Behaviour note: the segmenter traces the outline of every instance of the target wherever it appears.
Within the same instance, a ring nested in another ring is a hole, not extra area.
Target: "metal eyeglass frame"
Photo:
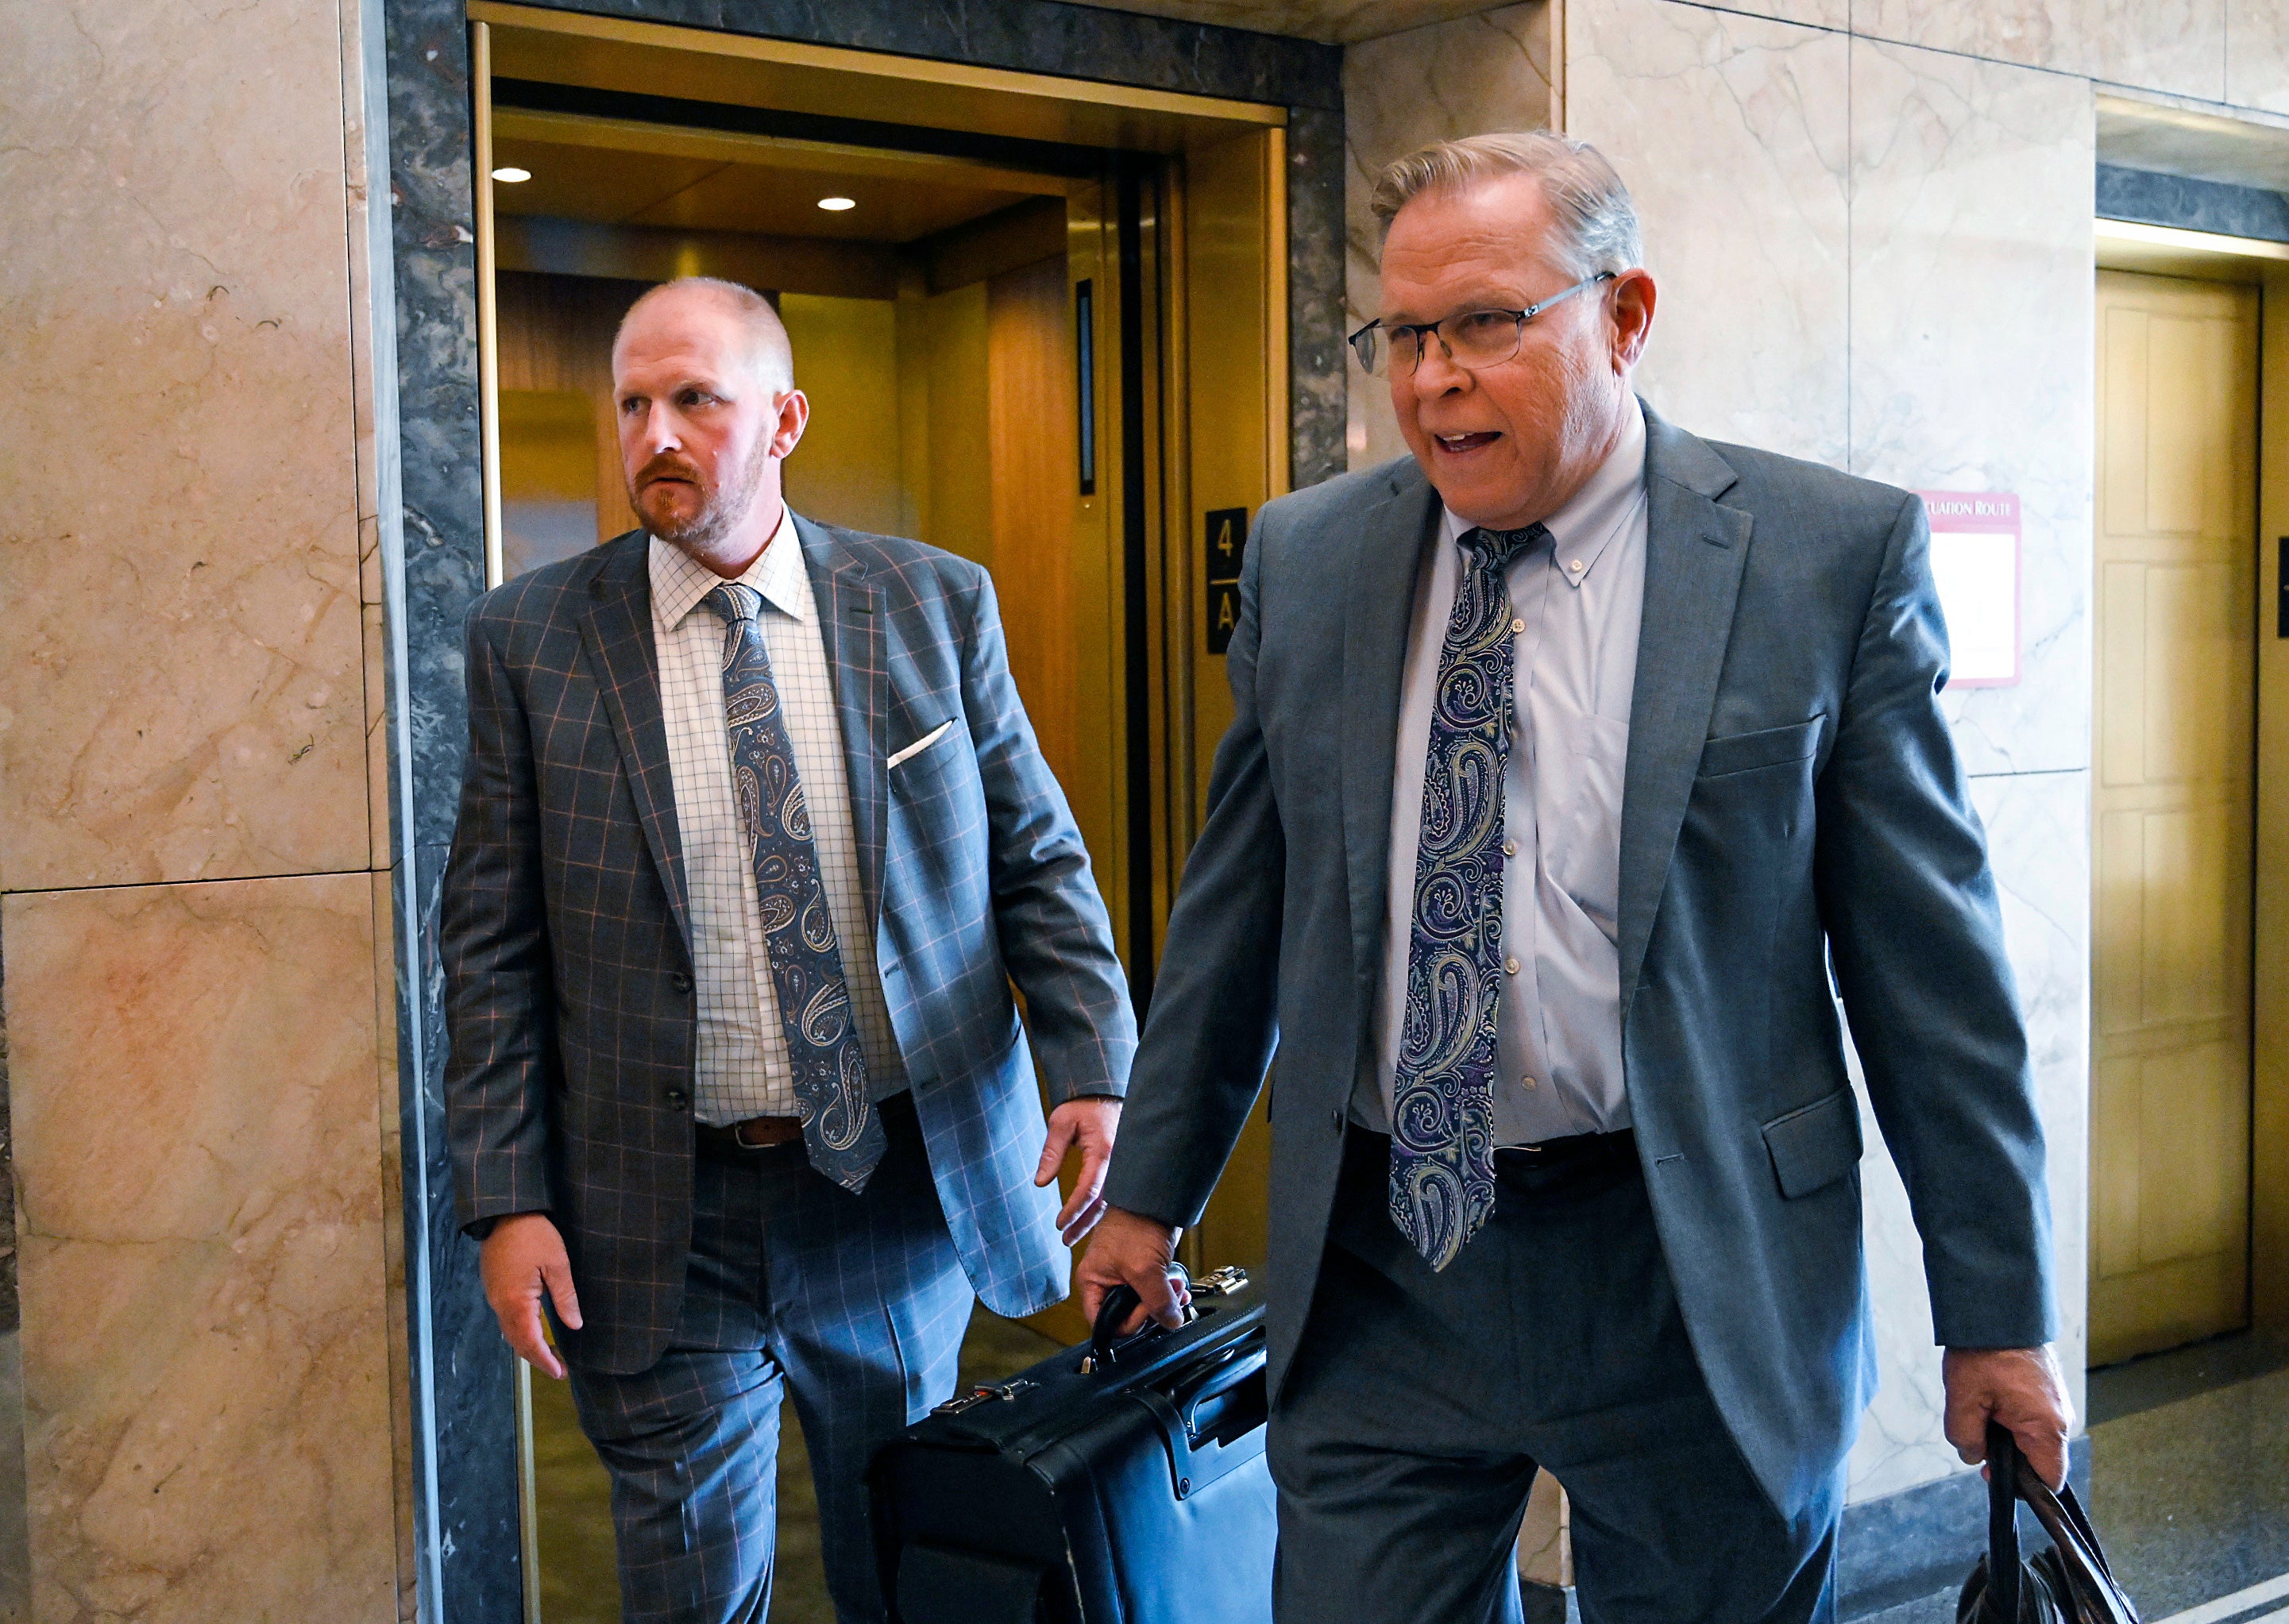
[[[1393,337],[1405,333],[1436,336],[1448,361],[1466,370],[1477,369],[1456,359],[1453,346],[1440,330],[1446,323],[1468,316],[1507,314],[1515,320],[1514,343],[1511,351],[1500,359],[1479,362],[1479,366],[1497,365],[1515,356],[1526,324],[1539,314],[1591,287],[1615,278],[1619,273],[1608,270],[1593,275],[1524,309],[1491,307],[1459,312],[1432,323],[1406,323],[1385,329],[1380,318],[1374,319],[1349,336],[1346,341],[1364,369],[1372,375],[1376,370],[1374,361],[1378,331]],[[1410,375],[1418,366],[1428,346],[1418,338],[1415,361],[1408,370]]]

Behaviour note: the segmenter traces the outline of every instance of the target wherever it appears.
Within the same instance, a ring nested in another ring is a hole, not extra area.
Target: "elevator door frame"
[[[479,395],[487,585],[502,579],[496,282],[499,247],[491,196],[492,81],[498,74],[607,89],[695,88],[700,98],[821,117],[853,118],[1104,148],[1106,211],[1087,207],[1088,187],[1068,197],[1068,276],[1092,283],[1097,443],[1095,499],[1105,564],[1120,573],[1118,624],[1106,628],[1123,689],[1118,715],[1117,849],[1098,855],[1121,949],[1143,1005],[1182,865],[1204,814],[1208,761],[1231,713],[1221,656],[1208,651],[1206,512],[1256,511],[1288,489],[1290,444],[1285,111],[1284,107],[472,0],[471,31]],[[1207,1214],[1184,1241],[1187,1261],[1261,1261],[1269,1143],[1260,1107]],[[526,1620],[539,1620],[529,1366],[516,1371]],[[1049,1328],[1072,1333],[1070,1304],[1051,1311]]]
[[[2255,691],[2251,1031],[2252,1066],[2249,1142],[2248,1305],[2251,1327],[2277,1334],[2289,1328],[2289,245],[2239,240],[2170,228],[2101,220],[2098,224],[2097,268],[2239,284],[2258,289],[2260,301],[2256,497],[2256,655],[2250,678]]]

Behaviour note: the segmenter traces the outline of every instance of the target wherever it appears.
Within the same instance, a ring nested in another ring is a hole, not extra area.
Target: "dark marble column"
[[[514,1620],[522,1610],[512,1359],[494,1326],[476,1276],[476,1250],[454,1224],[441,1092],[444,1045],[437,935],[439,884],[454,821],[467,729],[459,625],[485,584],[475,336],[470,91],[466,15],[459,0],[388,0],[383,73],[387,89],[398,504],[383,532],[402,564],[391,578],[394,805],[403,1130],[412,1365],[418,1576],[425,1620]]]

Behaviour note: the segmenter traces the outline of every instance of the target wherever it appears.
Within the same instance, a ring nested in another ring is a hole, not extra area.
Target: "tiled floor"
[[[2148,1620],[2158,1620],[2289,1572],[2289,1344],[2245,1334],[2093,1374],[2091,1388],[2094,1521],[2126,1587]]]
[[[2091,1373],[2088,1394],[2093,1488],[2089,1510],[2116,1573],[2149,1624],[2157,1624],[2289,1572],[2289,1340],[2243,1333]],[[1946,1592],[1886,1610],[1861,1624],[1953,1624],[1954,1596]],[[2206,1624],[2258,1624],[2289,1612],[2288,1595],[2205,1620]]]
[[[606,1475],[578,1427],[567,1387],[536,1375],[534,1385],[534,1446],[540,1519],[540,1590],[544,1624],[618,1624],[620,1620]],[[779,1516],[778,1566],[770,1615],[771,1624],[833,1624],[819,1563],[817,1509],[807,1453],[792,1406],[785,1406],[778,1469]],[[1046,1357],[1057,1346],[1024,1325],[999,1318],[980,1309],[975,1312],[963,1351],[962,1382],[996,1382]]]

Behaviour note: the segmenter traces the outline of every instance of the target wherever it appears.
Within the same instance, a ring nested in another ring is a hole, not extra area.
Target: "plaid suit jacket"
[[[467,1228],[515,1213],[548,1212],[564,1235],[586,1325],[563,1341],[582,1365],[614,1373],[647,1369],[666,1348],[681,1307],[691,1223],[696,1004],[687,904],[652,632],[646,537],[636,531],[490,591],[471,609],[466,632],[470,744],[458,824],[444,880],[441,923],[450,1046],[444,1087],[459,1220]],[[996,1313],[1031,1313],[1065,1294],[1069,1261],[1054,1228],[1057,1193],[1032,1184],[1045,1128],[1033,1060],[1039,1055],[1053,1100],[1124,1092],[1137,1031],[1109,923],[1066,800],[1041,753],[1010,677],[993,589],[982,568],[918,543],[849,532],[796,517],[835,689],[864,881],[887,999],[947,1223],[974,1287]],[[943,736],[890,771],[888,758],[951,720]],[[1031,1052],[1010,992],[1013,979],[1028,1004]]]

